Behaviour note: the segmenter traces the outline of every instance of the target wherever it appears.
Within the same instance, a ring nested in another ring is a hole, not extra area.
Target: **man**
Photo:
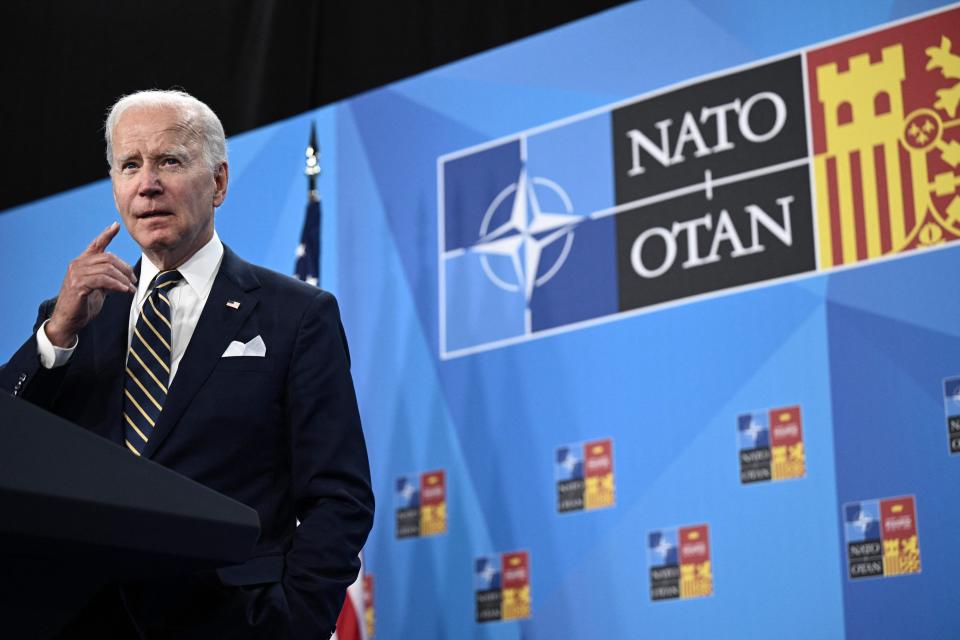
[[[41,304],[35,333],[0,371],[1,387],[113,441],[133,454],[147,457],[258,510],[262,533],[251,558],[243,565],[166,580],[121,585],[117,593],[139,636],[147,638],[326,638],[331,634],[348,585],[355,579],[359,565],[357,555],[372,525],[373,503],[366,452],[349,367],[349,357],[335,299],[327,292],[243,261],[222,244],[214,228],[214,211],[226,197],[229,173],[222,125],[207,105],[180,91],[146,91],[123,97],[111,110],[104,129],[115,203],[127,230],[143,251],[141,261],[132,268],[106,249],[120,228],[113,222],[69,266],[58,297]]]

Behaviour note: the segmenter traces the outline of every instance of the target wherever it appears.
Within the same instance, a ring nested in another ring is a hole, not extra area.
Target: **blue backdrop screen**
[[[216,222],[222,239],[241,255],[281,271],[291,271],[306,199],[302,160],[311,120],[317,123],[322,155],[323,257],[321,285],[338,294],[348,335],[378,503],[375,527],[364,555],[373,595],[367,617],[376,638],[853,638],[954,637],[960,448],[960,297],[946,286],[960,262],[960,9],[935,2],[792,3],[647,0],[635,3],[230,140],[232,188]],[[6,291],[0,348],[9,355],[27,335],[40,299],[55,294],[63,268],[114,216],[109,184],[102,182],[0,214],[0,282]],[[137,247],[121,236],[115,252],[134,262]]]

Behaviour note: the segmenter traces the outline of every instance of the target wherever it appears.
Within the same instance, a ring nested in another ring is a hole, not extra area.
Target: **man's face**
[[[176,268],[212,238],[214,209],[222,203],[226,194],[228,170],[225,162],[214,173],[203,160],[200,135],[180,110],[173,108],[132,107],[122,114],[113,131],[113,165],[110,173],[116,206],[128,231],[150,259],[161,269]]]

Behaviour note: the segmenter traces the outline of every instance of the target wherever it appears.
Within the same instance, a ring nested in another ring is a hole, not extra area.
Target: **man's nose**
[[[146,163],[141,169],[139,173],[139,187],[138,194],[141,196],[152,196],[162,192],[162,185],[159,178],[159,174],[155,167]]]

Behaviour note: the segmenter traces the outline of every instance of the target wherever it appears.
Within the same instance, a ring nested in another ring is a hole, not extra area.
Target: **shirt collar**
[[[191,287],[201,300],[205,299],[212,286],[224,253],[224,247],[215,229],[212,238],[177,269],[183,277],[187,285]],[[138,282],[137,300],[138,304],[143,301],[149,291],[149,287],[159,270],[149,259],[146,255],[142,254],[140,276]]]

